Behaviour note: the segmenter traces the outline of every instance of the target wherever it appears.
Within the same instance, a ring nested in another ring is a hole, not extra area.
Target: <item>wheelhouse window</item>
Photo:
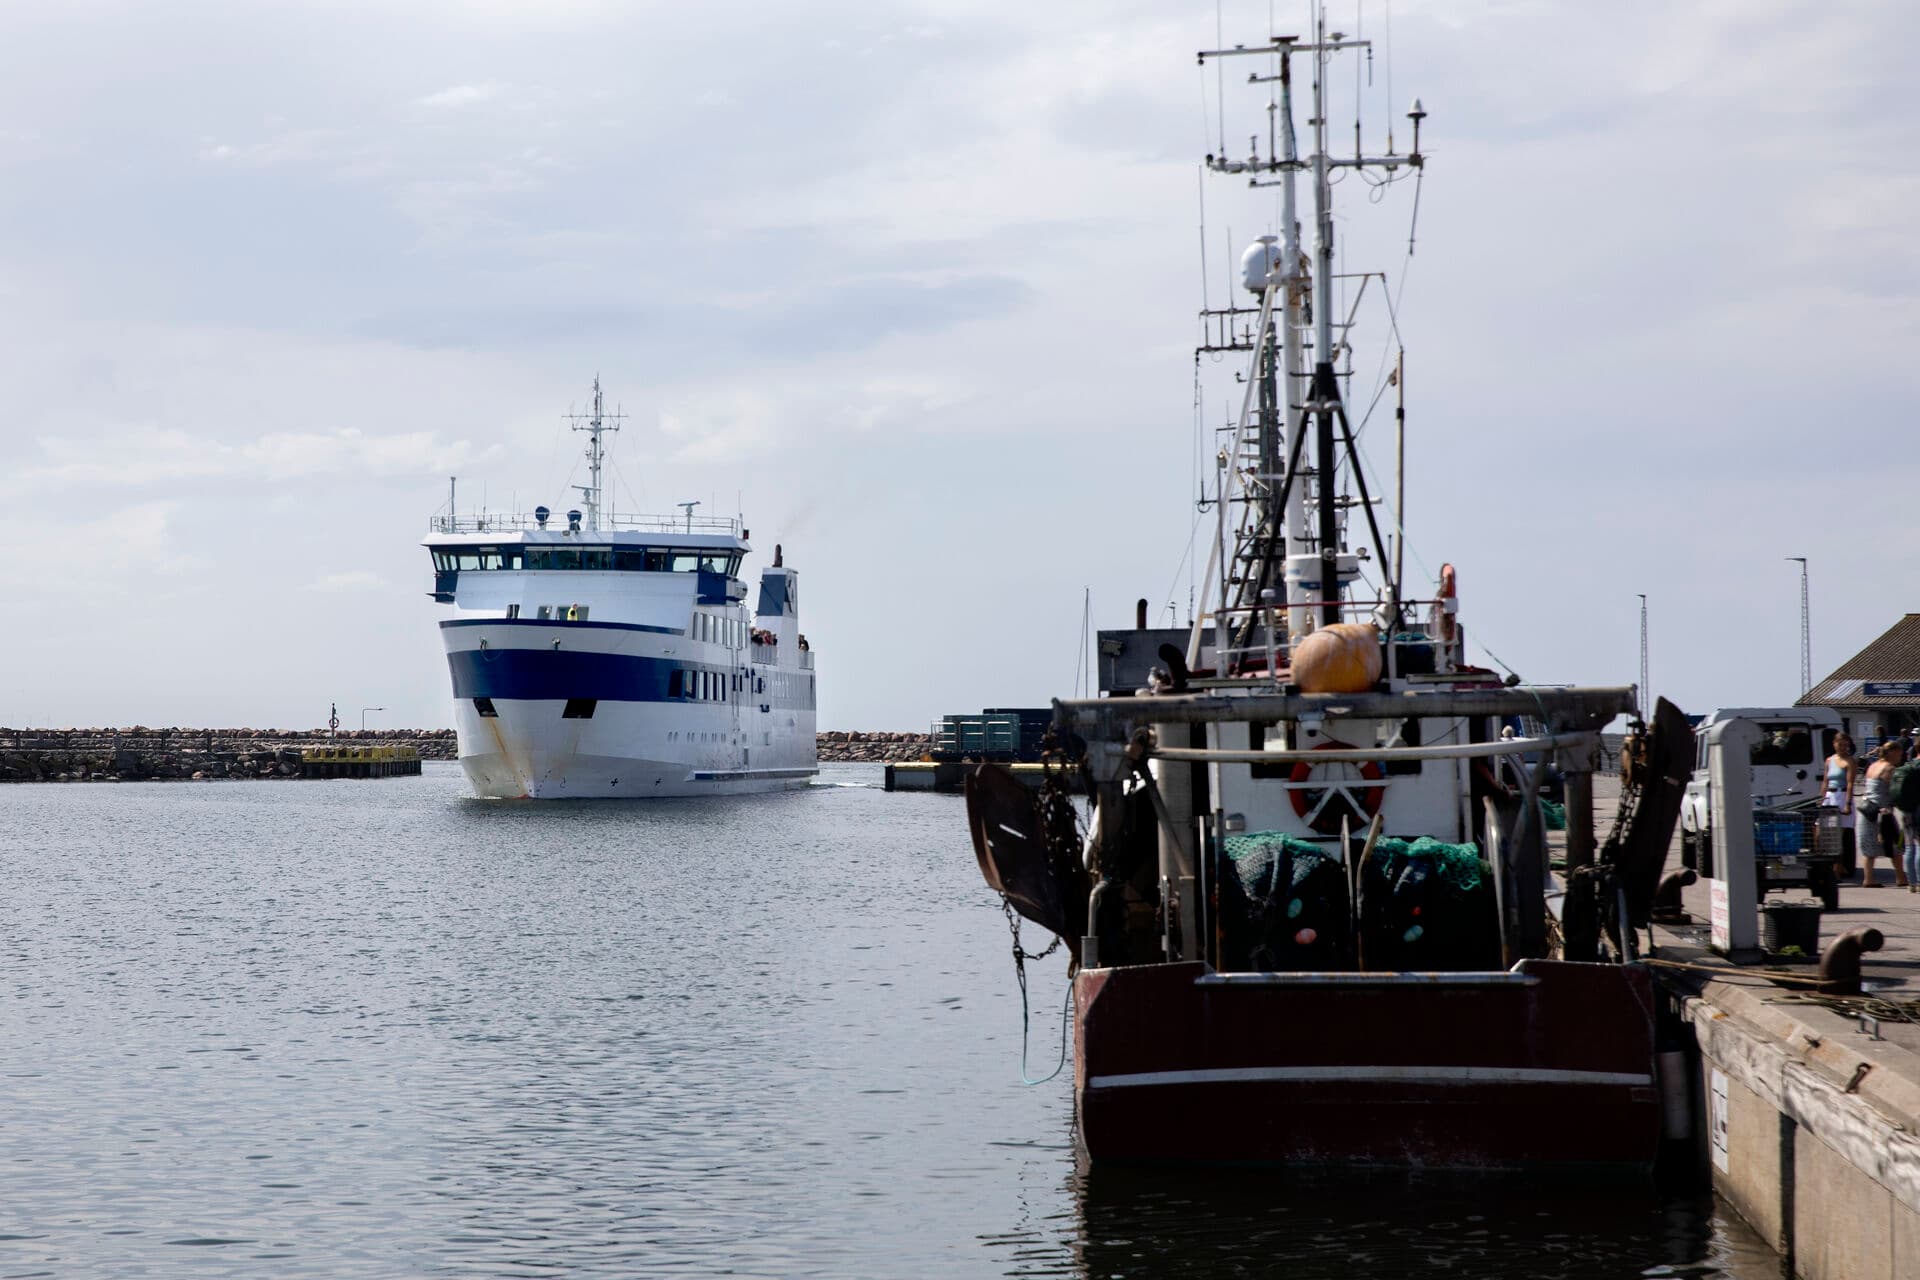
[[[612,567],[615,571],[626,572],[644,572],[646,552],[643,548],[626,548],[622,547],[611,550]]]
[[[518,546],[442,549],[433,549],[432,558],[437,570],[444,572],[455,571],[466,572],[521,568],[521,550]]]
[[[583,548],[580,552],[582,568],[586,570],[608,570],[612,568],[612,551],[607,548]]]

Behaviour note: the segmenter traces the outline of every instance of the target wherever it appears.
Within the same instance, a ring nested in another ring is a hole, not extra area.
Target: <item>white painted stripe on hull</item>
[[[1088,1088],[1111,1088],[1189,1084],[1290,1082],[1381,1083],[1459,1086],[1481,1084],[1542,1084],[1644,1086],[1653,1084],[1652,1074],[1559,1069],[1480,1066],[1407,1066],[1296,1066],[1181,1070],[1093,1076],[1088,1079]]]

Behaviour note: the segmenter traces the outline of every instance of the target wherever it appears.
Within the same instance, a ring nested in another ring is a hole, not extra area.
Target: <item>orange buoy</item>
[[[1359,623],[1335,623],[1317,629],[1292,646],[1291,663],[1294,679],[1304,693],[1354,693],[1369,689],[1380,679],[1382,668],[1379,633],[1372,625]]]

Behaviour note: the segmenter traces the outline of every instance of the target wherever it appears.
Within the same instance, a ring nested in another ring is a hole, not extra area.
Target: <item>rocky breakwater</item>
[[[922,760],[932,750],[932,738],[924,733],[875,731],[830,731],[817,734],[817,755],[821,762],[893,763]]]
[[[153,728],[139,725],[123,728],[15,729],[0,727],[0,782],[298,779],[303,750],[333,746],[411,747],[422,759],[454,759],[457,751],[453,731],[392,729],[330,733],[326,730]]]

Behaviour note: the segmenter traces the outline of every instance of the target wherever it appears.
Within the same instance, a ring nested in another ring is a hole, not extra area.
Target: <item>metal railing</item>
[[[740,520],[734,518],[678,515],[628,515],[612,516],[603,514],[596,529],[581,529],[582,537],[594,533],[625,532],[744,535]],[[455,516],[437,515],[430,519],[430,532],[449,534],[480,534],[542,531],[542,527],[532,514],[495,513],[475,516]],[[565,511],[554,511],[549,516],[543,531],[566,532],[569,526]]]

